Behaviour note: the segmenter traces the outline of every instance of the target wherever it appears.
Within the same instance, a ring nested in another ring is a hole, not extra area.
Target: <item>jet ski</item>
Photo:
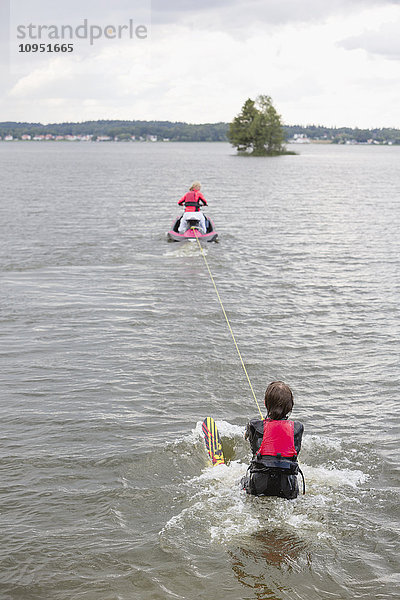
[[[184,233],[179,233],[178,229],[181,221],[182,215],[174,220],[171,230],[167,234],[168,241],[180,242],[189,240],[191,241],[195,241],[197,236],[199,241],[210,242],[217,241],[218,234],[215,230],[214,222],[205,215],[204,215],[206,223],[206,234],[200,231],[198,219],[189,220],[187,221],[188,227]]]

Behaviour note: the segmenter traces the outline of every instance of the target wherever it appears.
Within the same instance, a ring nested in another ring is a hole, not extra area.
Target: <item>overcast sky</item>
[[[201,122],[230,121],[239,111],[244,101],[261,93],[271,95],[286,124],[323,124],[329,126],[400,127],[400,0],[152,0],[59,0],[0,0],[0,72],[0,121],[58,122],[97,119],[132,119]],[[23,42],[58,42],[53,39],[32,40],[17,38],[17,25],[81,25],[86,18],[89,25],[119,27],[133,21],[134,25],[147,25],[149,32],[147,39],[129,39],[126,27],[121,32],[122,39],[98,39],[91,45],[88,40],[64,40],[74,43],[74,52],[66,54],[44,53],[18,53],[18,45]]]

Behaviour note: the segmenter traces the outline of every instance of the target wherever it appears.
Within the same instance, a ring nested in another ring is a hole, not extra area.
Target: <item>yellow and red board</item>
[[[206,417],[203,422],[202,429],[204,436],[206,448],[212,463],[214,466],[220,464],[225,464],[225,461],[220,437],[214,419],[211,417]]]

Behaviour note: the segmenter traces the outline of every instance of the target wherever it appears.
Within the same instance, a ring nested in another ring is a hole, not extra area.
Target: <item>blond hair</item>
[[[194,181],[189,189],[191,191],[199,191],[201,188],[201,183],[198,181]]]

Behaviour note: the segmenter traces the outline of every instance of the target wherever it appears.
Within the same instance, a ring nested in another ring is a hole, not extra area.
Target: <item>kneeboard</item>
[[[202,427],[203,432],[205,441],[205,445],[213,465],[221,464],[225,463],[220,437],[214,419],[208,416],[203,422]]]

